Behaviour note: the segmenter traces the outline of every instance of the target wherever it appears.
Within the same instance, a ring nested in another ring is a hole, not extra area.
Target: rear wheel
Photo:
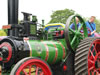
[[[100,73],[100,38],[87,38],[83,40],[82,40],[79,45],[76,51],[75,56],[75,75],[99,75]]]
[[[52,75],[51,69],[49,67],[47,63],[38,58],[26,57],[28,58],[25,58],[20,61],[15,65],[10,74],[11,75]]]

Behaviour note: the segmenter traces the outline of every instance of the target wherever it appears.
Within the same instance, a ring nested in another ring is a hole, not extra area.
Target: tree
[[[6,32],[4,30],[0,30],[0,36],[7,36]]]
[[[96,25],[96,32],[100,32],[100,20],[96,19],[95,21]]]
[[[67,18],[68,20],[68,17],[75,14],[75,11],[73,10],[67,9],[63,9],[65,10],[58,10],[53,12],[51,16],[51,19],[49,23],[64,23],[65,25]],[[96,25],[96,31],[99,32],[100,32],[100,20],[96,19],[95,21]],[[82,18],[86,21],[90,18],[83,17],[85,18]]]
[[[64,23],[65,24],[67,19],[69,19],[67,18],[75,13],[75,11],[74,10],[66,9],[62,10],[60,10],[54,11],[52,15],[51,14],[51,19],[49,23]]]

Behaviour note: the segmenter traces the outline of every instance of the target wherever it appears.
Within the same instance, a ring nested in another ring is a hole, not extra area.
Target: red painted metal
[[[11,25],[5,25],[1,28],[4,29],[11,29]]]
[[[55,51],[55,57],[53,61],[53,63],[55,63],[57,59],[58,54],[58,50],[54,42],[51,43],[54,45],[56,53]]]
[[[67,65],[63,65],[63,70],[66,71],[67,69]]]
[[[100,39],[99,41],[98,39],[94,41],[91,45],[89,49],[88,58],[88,75],[100,75]]]
[[[61,29],[61,35],[65,34],[64,33],[63,29],[62,31]]]
[[[34,70],[35,74],[36,75],[52,75],[52,73],[50,69],[49,68],[46,63],[45,64],[42,60],[36,59],[31,59],[25,62],[20,66],[16,72],[16,74],[14,75],[20,75],[20,73],[24,73],[24,75],[31,75],[31,68],[35,68],[35,72]],[[29,68],[29,73],[28,73],[24,70],[27,68]]]
[[[0,57],[0,61],[2,61],[2,57]]]
[[[60,32],[56,32],[56,36],[60,36],[59,35],[63,36],[64,32],[62,29]]]
[[[46,44],[42,41],[45,46],[46,50],[46,54],[45,61],[47,61],[49,56],[49,49],[47,45],[48,44]]]
[[[56,36],[60,35],[59,34],[59,32],[56,32]]]
[[[66,51],[64,47],[60,41],[57,42],[61,45],[61,46],[63,49],[63,59],[64,59],[66,55]]]
[[[5,63],[9,62],[12,56],[12,48],[10,44],[8,43],[2,43],[0,47],[0,48],[4,47],[8,48],[8,57],[7,57],[5,62],[4,60]],[[0,56],[0,61],[2,61],[2,58]]]

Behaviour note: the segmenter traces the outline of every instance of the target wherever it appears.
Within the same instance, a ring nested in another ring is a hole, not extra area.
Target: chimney
[[[8,0],[8,24],[12,24],[10,25],[14,28],[10,29],[8,29],[8,36],[13,36],[17,37],[18,35],[18,28],[15,27],[18,25],[18,7],[19,3],[18,5],[19,1],[20,0]]]
[[[18,24],[18,2],[20,1],[16,0],[8,0],[8,24]]]

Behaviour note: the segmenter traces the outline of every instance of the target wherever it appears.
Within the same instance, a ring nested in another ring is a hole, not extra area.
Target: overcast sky
[[[45,19],[45,23],[48,23],[50,19],[50,15],[52,14],[52,11],[64,9],[66,8],[75,10],[76,12],[85,17],[89,17],[93,15],[94,16],[96,16],[99,20],[100,18],[100,0],[19,0],[19,19],[23,19],[23,15],[20,13],[23,11],[31,13],[35,15],[37,15],[37,16],[39,20],[40,23],[42,19]],[[7,17],[7,0],[0,0],[0,30],[2,27],[2,25],[7,25],[8,20],[7,19],[8,15]]]

